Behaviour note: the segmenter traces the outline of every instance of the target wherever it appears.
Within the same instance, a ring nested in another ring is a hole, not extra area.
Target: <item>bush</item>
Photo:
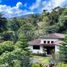
[[[10,41],[6,41],[2,43],[0,43],[0,55],[7,51],[8,52],[15,50],[14,49],[13,43]]]
[[[32,64],[32,67],[40,67],[40,65],[38,64]]]

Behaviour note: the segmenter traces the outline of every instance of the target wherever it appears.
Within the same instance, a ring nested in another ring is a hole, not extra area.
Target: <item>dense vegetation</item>
[[[1,16],[3,15],[0,15],[0,36],[1,40],[5,40],[5,41],[9,40],[12,41],[17,42],[17,41],[19,37],[18,33],[19,35],[21,32],[24,33],[27,38],[28,41],[36,38],[40,36],[42,36],[47,33],[67,33],[67,28],[66,30],[67,26],[67,8],[63,8],[57,7],[53,9],[52,12],[48,12],[47,10],[44,10],[42,14],[32,14],[24,16],[11,18],[12,19],[7,19]]]
[[[30,53],[28,49],[26,48],[28,47],[27,42],[33,39],[35,39],[39,37],[40,36],[42,36],[47,33],[57,33],[55,32],[60,33],[67,33],[67,8],[62,8],[59,7],[55,8],[51,11],[53,12],[49,12],[45,10],[44,10],[42,14],[36,14],[28,15],[20,17],[16,17],[8,19],[8,18],[3,17],[2,13],[1,15],[0,13],[0,43],[1,41],[0,46],[0,66],[1,64],[8,65],[8,67],[14,67],[14,64],[19,61],[20,65],[20,67],[30,67],[30,62],[29,64],[30,58],[29,60],[30,54]],[[16,65],[15,67],[17,67]]]
[[[63,41],[63,45],[60,46],[60,61],[64,62],[62,63],[67,63],[67,36],[66,36]]]

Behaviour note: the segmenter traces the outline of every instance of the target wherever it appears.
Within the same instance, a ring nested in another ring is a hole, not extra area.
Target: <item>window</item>
[[[40,49],[40,46],[39,45],[35,45],[34,44],[33,49]]]
[[[51,41],[51,43],[54,43],[54,41]]]
[[[51,41],[47,41],[48,45],[50,42]]]
[[[46,41],[43,42],[46,43]]]

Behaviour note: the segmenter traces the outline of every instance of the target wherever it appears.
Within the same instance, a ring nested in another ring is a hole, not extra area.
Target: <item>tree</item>
[[[0,43],[0,55],[4,54],[3,53],[7,51],[10,52],[14,50],[14,47],[13,42],[9,41],[5,41],[7,42]]]
[[[48,11],[44,10],[41,16],[41,22],[40,20],[37,24],[38,27],[36,31],[38,36],[43,35],[46,33],[46,29],[48,28],[49,24],[48,20],[48,16],[46,16],[50,13]]]
[[[60,61],[65,62],[63,63],[67,63],[67,36],[66,36],[63,41],[63,43],[60,47],[60,53],[59,51],[60,55]]]
[[[7,26],[6,28],[7,24],[7,19],[5,17],[4,18],[2,14],[0,14],[0,33],[1,33],[6,30],[7,30]]]
[[[2,40],[7,41],[14,41],[15,38],[14,31],[4,31],[2,34]]]
[[[67,29],[66,31],[67,25],[67,18],[66,20],[67,16],[67,8],[54,8],[56,9],[52,9],[54,10],[46,16],[49,18],[48,21],[49,25],[46,29],[46,32],[51,33],[66,33]]]
[[[30,56],[30,53],[28,49],[27,40],[24,34],[18,34],[20,35],[18,40],[16,44],[12,43],[14,42],[8,41],[10,42],[7,41],[2,43],[2,45],[0,45],[0,66],[2,64],[6,64],[7,62],[8,66],[9,67],[14,67],[15,60],[16,61],[20,61],[20,65],[19,63],[20,67],[30,67],[30,58],[29,60]]]
[[[16,43],[18,38],[18,33],[17,33],[21,26],[20,22],[19,21],[16,17],[13,18],[8,21],[8,31],[12,31],[12,33],[9,33],[10,37],[10,39],[13,39],[14,43]],[[11,35],[10,36],[10,34],[11,34]],[[12,38],[12,36],[13,36],[13,37]]]
[[[58,24],[60,28],[59,27],[58,32],[61,32],[59,33],[63,32],[63,33],[67,32],[66,27],[67,29],[67,9],[65,9],[62,13],[59,18],[59,20]]]
[[[0,38],[2,41],[3,35],[2,37],[3,32],[7,30],[7,20],[4,16],[3,18],[3,14],[0,13]]]

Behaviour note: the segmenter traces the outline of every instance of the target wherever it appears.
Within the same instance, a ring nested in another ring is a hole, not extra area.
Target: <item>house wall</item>
[[[55,54],[59,53],[59,45],[55,45]]]
[[[33,51],[31,52],[36,54],[40,53],[40,54],[44,53],[43,48],[44,47],[40,46],[40,49],[36,50],[38,49],[33,49],[33,46],[29,46],[30,51]]]
[[[33,54],[34,53],[37,53],[35,54],[40,53],[42,53],[40,54],[44,53],[43,48],[43,46],[40,46],[40,49],[36,50],[38,49],[33,49],[33,45],[29,45],[30,52],[31,50]],[[49,40],[51,44],[51,41],[58,42],[60,40],[56,39],[42,39],[40,44],[44,44],[44,42],[45,40],[47,45],[48,43]],[[55,46],[55,53],[58,53],[59,52],[59,48],[58,44],[56,45]]]
[[[52,40],[53,41],[55,42],[59,40],[57,39],[41,39],[41,44],[45,44],[44,43],[45,40],[47,45],[48,43],[46,42],[50,41],[50,44]]]
[[[39,50],[35,49],[33,49],[33,46],[29,46],[30,51],[33,53],[38,54],[38,53],[43,54],[44,53],[43,49],[43,45],[42,47],[41,45]],[[59,46],[57,45],[55,45],[55,53],[56,55],[59,51]]]

